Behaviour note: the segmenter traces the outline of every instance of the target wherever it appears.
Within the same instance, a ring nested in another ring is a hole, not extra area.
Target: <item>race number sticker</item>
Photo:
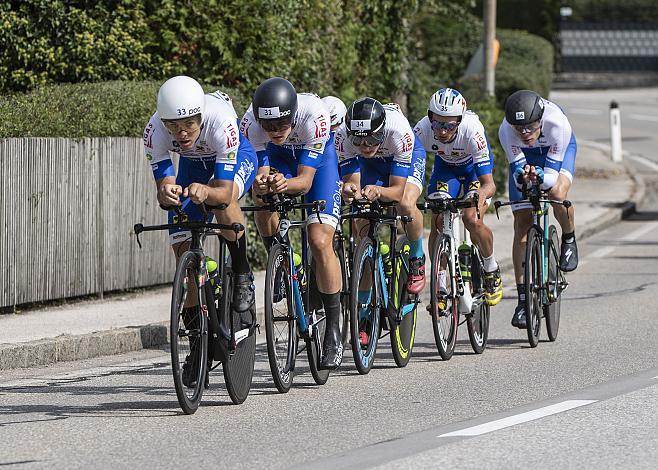
[[[371,120],[351,120],[351,130],[354,131],[358,131],[362,130],[366,131],[371,130]]]
[[[274,119],[290,115],[290,110],[288,110],[281,112],[279,107],[264,108],[260,107],[258,109],[259,118],[264,119]]]

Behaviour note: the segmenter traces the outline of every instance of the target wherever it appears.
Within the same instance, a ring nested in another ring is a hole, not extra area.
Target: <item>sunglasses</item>
[[[458,127],[460,123],[459,121],[455,121],[445,122],[432,120],[431,122],[431,126],[433,130],[446,130],[450,132],[454,131]]]
[[[184,132],[182,131],[191,132],[195,132],[200,126],[199,120],[195,119],[186,119],[184,120],[178,120],[172,121],[164,120],[162,121],[164,125],[170,132],[175,133]]]
[[[292,119],[288,117],[281,119],[274,119],[270,120],[264,119],[259,120],[261,127],[267,132],[279,132],[284,131],[291,127],[292,127]]]
[[[358,147],[362,145],[366,146],[371,147],[379,145],[383,142],[384,138],[384,132],[379,132],[364,136],[352,135],[348,135],[348,139],[354,146]]]
[[[511,126],[515,129],[515,131],[522,135],[529,134],[533,133],[541,127],[541,123],[538,121],[524,125],[515,125]]]

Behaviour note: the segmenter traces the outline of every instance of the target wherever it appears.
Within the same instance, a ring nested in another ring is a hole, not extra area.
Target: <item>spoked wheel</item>
[[[204,290],[199,288],[198,283],[196,255],[188,250],[181,258],[177,267],[173,285],[171,308],[170,339],[173,379],[179,404],[186,414],[193,414],[198,408],[206,384],[208,348],[207,321],[207,316],[202,314],[202,310],[199,305],[206,305]],[[190,289],[195,289],[201,297],[196,307],[187,309],[183,308]]]
[[[542,310],[542,293],[541,272],[542,268],[541,247],[542,238],[536,227],[531,227],[528,232],[525,259],[524,279],[526,295],[526,301],[525,308],[528,340],[531,347],[536,347],[538,343],[540,333]]]
[[[415,333],[417,318],[417,305],[415,302],[415,296],[409,294],[406,289],[408,274],[410,246],[407,236],[401,236],[396,243],[396,252],[401,256],[396,258],[396,262],[393,272],[391,281],[394,287],[394,300],[396,308],[402,308],[402,319],[399,324],[389,319],[390,327],[390,334],[393,357],[398,367],[405,367],[408,363],[411,357],[415,337]]]
[[[548,265],[547,282],[548,280],[548,296],[549,304],[543,307],[543,311],[546,322],[547,333],[550,341],[555,341],[558,335],[560,317],[561,297],[561,273],[559,270],[559,240],[555,226],[551,225],[549,228]]]
[[[220,306],[223,312],[230,312],[230,322],[235,331],[235,352],[223,361],[223,372],[228,393],[234,404],[240,404],[244,402],[250,391],[253,375],[255,358],[256,340],[255,327],[243,328],[243,319],[255,323],[255,305],[252,311],[239,314],[232,309],[230,300],[233,288],[231,271],[227,269],[223,283],[223,291]]]
[[[450,258],[451,254],[450,240],[437,238],[432,249],[431,265],[430,296],[430,312],[435,340],[440,357],[444,360],[448,360],[452,357],[456,344],[459,317],[458,306],[458,293],[453,290],[455,276]]]
[[[265,325],[268,356],[272,376],[277,390],[282,393],[288,392],[292,384],[297,345],[297,326],[295,318],[295,304],[293,298],[290,260],[288,255],[279,244],[275,243],[270,250],[266,272],[265,295]]]
[[[467,316],[467,328],[470,342],[475,353],[480,354],[484,351],[488,338],[490,314],[490,307],[484,300],[484,286],[483,281],[484,271],[481,259],[477,248],[473,245],[471,260],[472,258],[471,276],[472,274],[471,289],[471,294],[473,298],[479,298],[481,303],[473,309],[470,315]]]
[[[376,264],[374,258],[374,250],[373,241],[364,237],[359,243],[355,253],[351,280],[350,297],[350,327],[352,351],[356,367],[360,374],[367,374],[372,368],[378,343],[380,327],[380,314],[379,307]]]

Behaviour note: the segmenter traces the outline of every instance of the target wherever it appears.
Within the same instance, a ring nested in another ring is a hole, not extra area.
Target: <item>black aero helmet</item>
[[[367,139],[369,142],[382,141],[386,119],[386,113],[382,104],[374,98],[367,97],[356,100],[352,103],[348,109],[346,114],[345,123],[348,136],[361,138],[370,136],[374,139]],[[362,139],[352,139],[360,142]],[[360,145],[356,142],[355,145]]]
[[[511,94],[507,99],[505,105],[505,117],[508,123],[512,125],[525,125],[537,121],[542,117],[544,110],[544,103],[542,98],[536,92],[529,90],[520,90]]]
[[[254,116],[261,125],[266,121],[271,121],[276,120],[292,122],[297,109],[297,94],[295,89],[291,83],[285,79],[278,77],[274,77],[264,81],[259,85],[254,94],[252,103]]]

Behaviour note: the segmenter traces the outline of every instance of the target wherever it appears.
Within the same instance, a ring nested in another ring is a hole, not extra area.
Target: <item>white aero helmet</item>
[[[428,111],[440,116],[459,117],[463,116],[466,110],[466,102],[464,98],[457,90],[450,88],[442,88],[432,95],[429,102]]]
[[[175,76],[168,80],[160,87],[157,98],[157,109],[160,119],[165,120],[172,120],[188,118],[199,114],[203,114],[205,106],[205,94],[200,84],[193,78],[186,76]]]
[[[330,124],[332,127],[343,123],[346,115],[347,109],[343,101],[336,97],[331,95],[322,98],[322,100],[329,110],[330,112]]]

